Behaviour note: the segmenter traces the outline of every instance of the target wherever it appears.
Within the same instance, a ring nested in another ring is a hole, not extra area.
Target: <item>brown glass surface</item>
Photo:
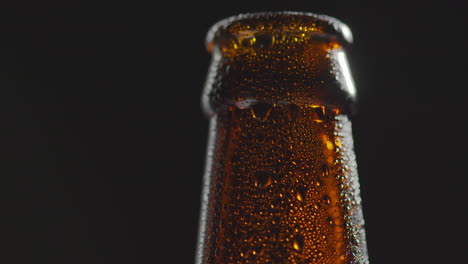
[[[242,17],[225,21],[209,34],[208,45],[214,56],[204,93],[205,109],[211,117],[210,139],[204,185],[200,232],[197,259],[197,264],[269,263],[273,264],[316,263],[367,263],[365,239],[350,121],[347,114],[353,97],[344,81],[340,81],[341,68],[336,66],[336,52],[342,52],[343,40],[336,21],[305,14],[282,13]]]

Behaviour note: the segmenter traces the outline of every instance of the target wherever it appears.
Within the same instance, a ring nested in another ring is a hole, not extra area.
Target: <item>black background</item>
[[[334,16],[348,24],[354,33],[355,41],[348,54],[359,95],[358,111],[353,123],[371,263],[464,263],[468,249],[467,235],[466,160],[466,74],[467,19],[462,5],[454,1],[413,3],[409,1],[375,2],[334,1],[272,2],[200,2],[192,7],[180,2],[156,3],[152,5],[116,4],[86,6],[56,4],[47,6],[43,3],[2,9],[0,17],[0,240],[5,245],[0,248],[0,263],[193,263],[208,123],[201,112],[199,100],[210,58],[203,45],[206,31],[215,22],[225,17],[245,12],[290,10],[315,12]]]

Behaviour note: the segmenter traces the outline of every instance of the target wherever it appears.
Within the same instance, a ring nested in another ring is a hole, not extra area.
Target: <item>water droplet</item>
[[[256,104],[251,107],[252,114],[254,118],[261,122],[263,122],[267,120],[273,108],[273,106],[272,104],[260,102]]]
[[[256,251],[258,256],[263,256],[265,254],[266,248],[264,247],[259,248],[261,247],[257,248]]]
[[[257,100],[255,99],[243,99],[245,100],[240,100],[235,102],[234,104],[237,108],[241,109],[245,109],[249,108],[257,102]]]
[[[241,130],[241,122],[238,122],[242,120],[239,111],[240,111],[237,107],[231,106],[230,109],[232,124],[231,122],[233,129],[233,133],[238,134]]]
[[[317,122],[323,122],[325,119],[325,107],[321,106],[317,106],[319,107],[313,107],[314,114],[313,115],[313,120]]]
[[[257,252],[253,249],[247,248],[249,247],[245,247],[241,249],[240,255],[241,257],[246,259],[251,258],[257,254]]]
[[[270,205],[270,208],[274,209],[278,209],[281,208],[282,203],[282,199],[281,198],[277,198],[273,200]]]
[[[297,117],[297,115],[299,108],[296,104],[288,104],[286,107],[286,111],[288,120],[290,121],[294,121]]]
[[[330,205],[331,204],[331,200],[329,196],[328,195],[324,195],[323,197],[323,201],[324,200],[326,204]]]
[[[263,134],[259,134],[255,136],[255,142],[259,143],[260,144],[264,144],[265,142],[265,135]]]
[[[334,146],[332,142],[330,141],[326,141],[326,148],[329,150],[333,150]]]
[[[241,40],[241,44],[242,46],[247,48],[250,47],[255,44],[256,40],[256,38],[251,36],[249,37],[244,38]]]
[[[327,165],[325,164],[324,164],[321,166],[322,176],[325,177],[329,176],[329,169]]]
[[[271,185],[272,183],[272,176],[270,172],[266,171],[257,171],[255,174],[255,179],[254,183],[255,187],[261,188],[265,188]]]
[[[263,49],[267,49],[271,47],[274,43],[274,38],[271,34],[265,33],[259,33],[254,35],[256,40],[254,44],[254,47]]]
[[[340,139],[336,139],[335,141],[335,145],[338,147],[341,147],[342,145],[342,141]]]
[[[245,240],[245,242],[249,242],[249,243],[253,241],[256,236],[256,233],[254,232],[249,232],[248,236]]]
[[[279,240],[280,234],[280,229],[278,228],[272,228],[270,231],[269,238],[271,241],[275,241]]]
[[[231,44],[234,49],[238,49],[239,47],[238,42],[237,44],[237,40],[233,39],[231,43]]]
[[[302,250],[304,241],[302,236],[297,236],[293,241],[293,246],[294,250],[299,251],[301,251]]]
[[[305,187],[299,186],[301,187],[297,187],[296,192],[296,196],[297,200],[301,201],[299,202],[304,202],[306,198],[306,193],[307,189]]]

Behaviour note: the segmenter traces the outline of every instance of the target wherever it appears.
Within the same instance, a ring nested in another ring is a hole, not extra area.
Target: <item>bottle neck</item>
[[[276,43],[275,37],[271,35],[263,35],[260,39],[258,35],[234,40],[229,43],[214,48],[212,62],[203,93],[203,103],[205,111],[209,114],[222,110],[243,102],[249,102],[253,103],[258,101],[273,104],[322,105],[331,108],[337,108],[344,112],[349,112],[355,97],[355,89],[344,50],[338,43],[310,39],[293,41],[286,46]]]

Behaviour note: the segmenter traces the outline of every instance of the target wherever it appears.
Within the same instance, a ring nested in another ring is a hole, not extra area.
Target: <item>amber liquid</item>
[[[203,95],[205,111],[211,118],[211,128],[203,195],[197,264],[363,264],[368,263],[350,121],[348,115],[355,91],[347,63],[343,45],[351,39],[347,28],[334,19],[319,16],[286,12],[273,14],[255,14],[227,19],[214,26],[208,35],[207,45],[213,57]]]
[[[201,236],[197,260],[199,264],[241,264],[358,263],[367,263],[365,241],[357,175],[350,121],[340,110],[317,105],[277,104],[258,102],[244,104],[240,102],[225,111],[214,115],[211,120],[211,131],[202,210]]]

